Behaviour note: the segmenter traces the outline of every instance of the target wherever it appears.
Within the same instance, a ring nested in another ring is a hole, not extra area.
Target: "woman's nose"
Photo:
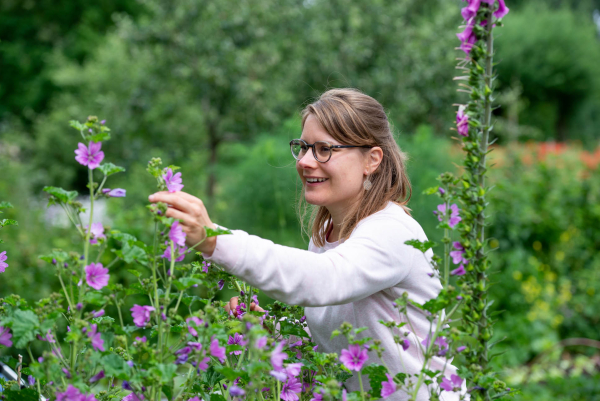
[[[309,150],[298,162],[300,167],[305,168],[313,168],[317,167],[318,163],[318,162],[315,158],[313,152]]]

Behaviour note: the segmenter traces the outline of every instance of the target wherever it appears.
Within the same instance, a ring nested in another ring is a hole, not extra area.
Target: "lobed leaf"
[[[103,172],[105,176],[109,176],[116,173],[126,171],[124,167],[117,166],[112,163],[104,163],[99,166],[99,170]]]

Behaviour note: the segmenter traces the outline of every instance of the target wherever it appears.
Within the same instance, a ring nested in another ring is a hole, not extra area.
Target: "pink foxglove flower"
[[[474,18],[469,19],[465,28],[463,32],[457,34],[457,36],[461,42],[460,48],[468,55],[477,39],[474,30],[473,32],[474,26]]]
[[[450,214],[448,222],[451,229],[458,224],[462,219],[459,215],[459,208],[455,203],[450,206]],[[439,221],[443,221],[446,214],[446,204],[441,204],[437,206],[438,210],[433,213],[437,215]]]
[[[102,263],[92,263],[85,267],[86,277],[86,281],[89,286],[97,290],[99,290],[108,285],[109,278],[108,269],[103,267]]]
[[[104,340],[101,339],[101,334],[97,332],[97,324],[92,324],[90,328],[87,332],[87,336],[91,339],[93,349],[97,351],[105,351],[103,344],[104,344]]]
[[[10,332],[9,328],[0,326],[0,345],[3,345],[7,347],[11,347],[13,344],[11,340],[12,336]]]
[[[88,144],[87,148],[83,143],[78,143],[78,149],[74,151],[76,155],[75,159],[76,161],[92,170],[98,167],[104,158],[104,153],[100,150],[103,143],[99,142],[93,142],[93,141]]]
[[[461,9],[461,15],[463,16],[464,20],[468,20],[475,16],[480,8],[481,0],[469,0],[468,2],[468,6]]]
[[[499,5],[498,9],[492,14],[498,19],[500,19],[504,17],[509,11],[509,9],[506,5],[504,0],[498,0]]]
[[[179,191],[185,186],[182,183],[181,172],[174,174],[171,168],[167,168],[162,176],[165,181],[168,191],[172,193]]]
[[[344,366],[350,370],[360,371],[367,360],[368,360],[367,349],[361,349],[361,346],[356,344],[351,344],[348,349],[342,349],[340,358],[339,359],[344,365]]]
[[[393,379],[393,378],[390,374],[386,373],[387,381],[382,382],[381,396],[382,398],[386,398],[393,394],[393,393],[397,391],[397,386]]]
[[[209,349],[209,353],[214,357],[218,358],[219,359],[221,363],[225,361],[226,357],[225,353],[226,351],[225,347],[221,347],[217,339],[213,338],[210,345]]]
[[[299,397],[298,395],[302,390],[302,383],[298,379],[294,377],[290,377],[284,384],[281,391],[281,399],[287,401],[298,401]]]
[[[7,260],[6,251],[4,251],[0,253],[0,273],[4,273],[5,269],[9,266],[5,261]]]
[[[444,377],[440,386],[443,390],[448,391],[459,391],[461,387],[464,380],[457,375],[452,374],[450,380],[448,378]]]
[[[465,110],[465,106],[460,106],[458,111],[457,114],[456,120],[457,130],[458,134],[467,137],[468,135],[469,128],[468,119],[468,115],[463,111]]]
[[[281,342],[277,344],[277,346],[273,350],[271,354],[271,363],[275,370],[280,372],[283,368],[283,360],[287,359],[288,357],[287,353],[283,352],[282,351],[284,344]]]
[[[134,321],[134,324],[138,327],[145,327],[150,320],[151,316],[151,312],[155,311],[155,308],[151,306],[142,306],[136,304],[129,310],[132,312],[132,316]]]

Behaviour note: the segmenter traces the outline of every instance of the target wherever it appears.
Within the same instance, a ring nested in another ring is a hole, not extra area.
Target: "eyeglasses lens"
[[[314,146],[315,146],[316,153],[317,155],[317,159],[322,162],[325,162],[329,160],[331,153],[331,148],[329,143],[325,142],[316,142]]]
[[[303,158],[306,153],[308,149],[308,148],[304,142],[298,141],[292,141],[291,146],[291,150],[294,157],[299,160]]]

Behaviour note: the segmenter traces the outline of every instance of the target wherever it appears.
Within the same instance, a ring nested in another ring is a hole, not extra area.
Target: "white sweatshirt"
[[[391,304],[406,291],[410,299],[421,304],[437,296],[442,287],[438,279],[428,276],[433,270],[429,262],[433,253],[429,250],[425,255],[404,242],[410,239],[427,240],[426,236],[420,225],[397,204],[390,202],[385,208],[359,222],[349,238],[342,242],[327,243],[321,248],[316,247],[311,239],[308,251],[275,244],[271,241],[250,235],[240,230],[233,230],[233,235],[218,235],[214,253],[206,259],[217,263],[231,273],[275,299],[289,304],[305,306],[305,312],[311,335],[320,352],[341,354],[341,350],[349,346],[343,335],[330,339],[332,331],[339,328],[343,322],[350,322],[354,328],[367,327],[359,336],[380,339],[385,350],[383,360],[394,375],[399,372],[416,373],[421,369],[423,358],[420,344],[430,331],[430,323],[421,311],[413,307],[408,308],[408,316],[414,331],[407,325],[394,334],[409,332],[410,347],[404,352],[394,341],[390,331],[378,321],[406,321]],[[444,375],[448,378],[457,371],[445,358],[435,357],[430,363],[430,370],[444,370]],[[350,391],[359,390],[357,374],[345,383]],[[407,400],[409,396],[399,390],[387,399],[393,401]],[[442,401],[458,400],[458,394],[442,391]],[[422,385],[418,400],[429,400],[428,389]],[[369,352],[369,363],[381,363],[374,352]],[[366,375],[363,380],[364,389],[369,388]]]

